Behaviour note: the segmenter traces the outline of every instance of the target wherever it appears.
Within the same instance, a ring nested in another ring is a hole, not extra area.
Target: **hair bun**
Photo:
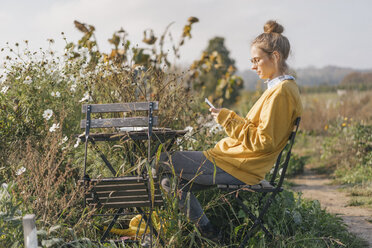
[[[283,26],[278,23],[277,22],[273,20],[269,20],[269,22],[268,20],[264,26],[264,32],[267,33],[276,33],[281,34],[284,30]]]

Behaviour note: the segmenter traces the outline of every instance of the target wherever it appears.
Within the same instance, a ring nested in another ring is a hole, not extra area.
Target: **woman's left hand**
[[[210,108],[209,110],[211,113],[214,119],[217,121],[217,117],[221,110],[222,109]]]

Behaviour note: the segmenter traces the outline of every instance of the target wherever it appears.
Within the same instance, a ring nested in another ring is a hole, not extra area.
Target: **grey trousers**
[[[192,192],[205,189],[217,184],[232,184],[239,185],[246,184],[239,180],[218,167],[206,158],[201,151],[180,151],[172,154],[169,159],[168,154],[164,153],[161,154],[160,159],[161,184],[164,190],[170,194],[172,190],[170,178],[172,177],[172,166],[176,174],[181,179],[177,189],[179,194],[179,207],[182,212],[187,215],[190,220],[196,224],[201,225],[206,225],[209,221],[204,212],[200,204]]]

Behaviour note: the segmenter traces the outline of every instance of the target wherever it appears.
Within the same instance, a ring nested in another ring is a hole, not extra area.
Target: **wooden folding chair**
[[[285,177],[291,154],[291,151],[300,122],[301,117],[297,117],[295,121],[293,130],[290,135],[288,142],[284,148],[279,155],[275,164],[274,169],[269,182],[264,180],[258,184],[254,185],[230,185],[222,184],[217,186],[220,190],[231,192],[236,191],[235,195],[235,199],[244,212],[246,213],[253,222],[253,224],[245,235],[243,240],[239,247],[244,247],[248,240],[258,231],[257,227],[261,228],[270,239],[273,237],[269,230],[265,226],[263,222],[263,218],[266,213],[271,205],[277,194],[283,191],[282,185]],[[258,193],[261,194],[259,198],[259,211],[258,215],[254,215],[249,209],[243,202],[244,200],[240,193],[242,190],[254,193]],[[282,162],[282,155],[286,156]]]
[[[136,140],[147,140],[148,143],[147,158],[149,164],[151,160],[151,141],[153,134],[153,126],[157,125],[158,121],[157,117],[153,115],[153,111],[158,109],[158,102],[140,102],[136,103],[98,104],[87,104],[82,106],[82,112],[86,114],[86,119],[81,121],[81,128],[85,128],[85,133],[79,137],[85,142],[84,173],[83,178],[78,182],[84,187],[85,203],[89,206],[100,209],[117,209],[112,220],[101,237],[100,242],[104,242],[115,223],[121,215],[134,215],[140,213],[146,224],[144,235],[149,228],[150,230],[152,246],[152,233],[158,236],[157,232],[153,227],[151,217],[154,207],[163,205],[163,201],[156,178],[150,178],[148,171],[145,169],[138,175],[130,175],[122,177],[117,177],[117,173],[109,161],[96,145],[96,141],[104,141],[125,140],[129,139]],[[87,173],[87,165],[88,143],[91,143],[100,156],[107,167],[112,172],[112,177],[91,179]],[[146,127],[145,131],[131,132],[97,133],[89,133],[92,128],[121,128],[123,127]],[[122,112],[142,113],[147,112],[147,116],[125,117],[120,118],[94,119],[91,114],[113,113]],[[132,211],[123,211],[128,208]],[[143,210],[144,207],[149,210]]]

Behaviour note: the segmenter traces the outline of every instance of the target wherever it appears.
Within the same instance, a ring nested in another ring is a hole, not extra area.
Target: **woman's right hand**
[[[214,120],[217,121],[217,117],[221,110],[222,109],[210,108],[209,111],[210,111],[212,116],[213,116]]]

